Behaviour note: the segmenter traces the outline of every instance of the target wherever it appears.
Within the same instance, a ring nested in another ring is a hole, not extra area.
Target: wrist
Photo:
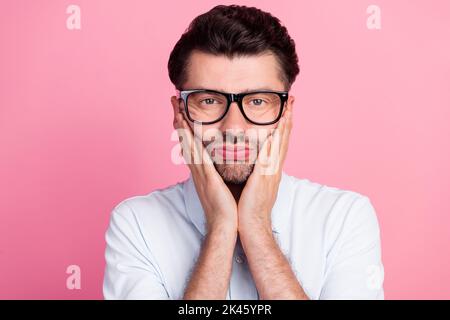
[[[207,234],[221,234],[230,235],[237,234],[237,223],[235,223],[231,221],[220,221],[209,224],[207,227]]]
[[[253,219],[251,220],[239,220],[238,231],[240,235],[249,235],[253,236],[264,235],[272,235],[272,227],[271,220],[269,219]]]

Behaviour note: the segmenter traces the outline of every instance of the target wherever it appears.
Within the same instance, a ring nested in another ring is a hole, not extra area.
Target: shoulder
[[[184,219],[185,211],[185,207],[183,189],[184,182],[179,182],[165,188],[155,190],[145,195],[141,195],[129,197],[121,201],[113,207],[110,217],[110,225],[119,223],[128,224],[135,227],[146,228],[153,226],[161,226],[164,222],[169,223],[175,219],[179,218]]]
[[[340,233],[341,235],[353,231],[358,228],[376,235],[379,228],[375,209],[370,198],[366,195],[359,192],[323,184],[306,179],[301,179],[291,176],[287,176],[288,183],[293,192],[294,214],[300,214],[309,221],[315,221],[319,223],[325,232],[332,236],[336,236]]]
[[[299,178],[292,176],[286,175],[288,184],[293,193],[294,200],[306,205],[311,206],[327,207],[336,211],[348,211],[348,209],[373,206],[368,196],[359,192],[319,183],[305,178]]]
[[[332,204],[337,202],[341,205],[344,203],[350,204],[355,201],[370,201],[367,196],[359,192],[328,185],[313,181],[306,178],[298,178],[290,175],[286,175],[287,180],[290,187],[293,191],[296,198],[301,198],[302,200],[306,200],[328,204]]]

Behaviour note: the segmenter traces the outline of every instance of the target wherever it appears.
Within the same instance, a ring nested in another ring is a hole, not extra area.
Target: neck
[[[244,183],[238,184],[230,183],[226,183],[227,186],[235,199],[236,203],[238,203],[243,189],[245,186],[245,181]]]

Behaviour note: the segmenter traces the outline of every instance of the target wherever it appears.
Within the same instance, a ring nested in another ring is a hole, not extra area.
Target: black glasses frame
[[[289,96],[289,92],[272,91],[268,90],[260,90],[236,94],[232,93],[227,93],[214,90],[200,89],[193,89],[191,90],[177,90],[178,95],[178,99],[180,99],[184,102],[185,108],[185,112],[188,119],[192,122],[194,122],[207,125],[216,123],[220,121],[225,117],[229,110],[230,106],[232,102],[237,102],[239,108],[242,114],[246,120],[253,124],[258,125],[270,125],[275,123],[279,121],[282,115],[283,109]],[[189,112],[188,107],[188,99],[190,94],[198,92],[209,92],[224,95],[227,99],[227,106],[222,116],[216,120],[212,121],[200,121],[192,119]],[[276,94],[279,96],[281,103],[280,110],[275,120],[268,122],[261,123],[253,121],[246,115],[243,107],[242,102],[245,96],[256,93],[271,93]]]

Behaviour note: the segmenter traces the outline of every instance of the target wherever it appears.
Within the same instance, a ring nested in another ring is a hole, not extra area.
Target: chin
[[[242,164],[237,163],[233,164],[214,164],[217,171],[222,178],[226,183],[241,184],[246,182],[253,170],[255,164]]]

